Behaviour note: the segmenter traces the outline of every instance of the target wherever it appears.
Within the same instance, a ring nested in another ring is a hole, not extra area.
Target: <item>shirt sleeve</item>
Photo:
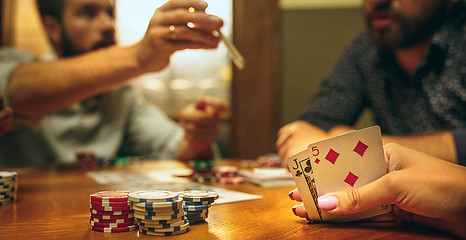
[[[8,93],[8,87],[11,73],[18,65],[24,62],[33,61],[38,59],[34,55],[21,51],[11,48],[2,48],[0,51],[0,93],[3,98],[5,106],[10,106],[10,103]]]
[[[140,155],[158,159],[175,159],[178,145],[184,133],[183,129],[175,122],[168,117],[164,112],[154,105],[143,101],[142,99],[136,98],[132,88],[128,87],[128,91],[130,102],[130,108],[127,125],[127,130],[124,137],[123,148],[126,154]]]
[[[456,146],[457,152],[458,164],[463,165],[461,166],[466,166],[466,129],[460,129],[453,131],[453,134]]]
[[[356,121],[363,110],[366,106],[365,96],[365,88],[360,68],[358,62],[361,57],[363,42],[356,39],[347,49],[338,62],[332,73],[322,84],[321,88],[317,94],[313,97],[299,117],[299,119],[309,122],[325,130],[329,130],[333,127],[339,125],[353,125]]]

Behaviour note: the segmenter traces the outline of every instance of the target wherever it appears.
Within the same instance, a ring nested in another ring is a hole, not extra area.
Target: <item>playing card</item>
[[[310,144],[306,150],[291,157],[287,160],[293,175],[297,175],[299,170],[313,182],[313,188],[306,189],[304,183],[298,184],[302,180],[298,177],[294,178],[303,199],[304,204],[311,220],[317,220],[341,222],[358,220],[390,212],[392,207],[389,205],[378,206],[363,212],[355,214],[341,215],[328,214],[318,209],[318,207],[314,207],[317,197],[328,193],[346,190],[358,187],[373,181],[386,174],[386,169],[380,131],[378,126],[350,132],[331,138]],[[306,203],[310,197],[304,198],[303,194],[313,196],[312,191],[317,191],[311,202]],[[316,209],[319,214],[317,217],[314,213]],[[303,160],[293,161],[298,158]]]
[[[306,149],[288,158],[287,161],[290,171],[292,174],[298,190],[300,194],[307,212],[309,219],[314,220],[322,221],[322,213],[317,204],[317,193],[314,182],[313,172],[310,161],[311,161],[310,152],[308,149]]]

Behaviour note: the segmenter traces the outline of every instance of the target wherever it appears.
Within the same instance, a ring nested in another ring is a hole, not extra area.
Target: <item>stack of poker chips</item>
[[[214,162],[210,160],[193,160],[189,162],[190,167],[192,168],[193,172],[192,176],[194,181],[197,182],[203,183],[204,182],[215,182],[217,179],[215,175],[212,171],[213,166]]]
[[[90,194],[90,205],[91,217],[90,222],[92,230],[107,233],[126,232],[134,230],[139,227],[133,218],[134,215],[131,203],[128,199],[128,194],[131,192],[125,191],[104,191]]]
[[[17,189],[17,174],[16,172],[4,171],[0,171],[0,206],[7,205],[15,202]]]
[[[209,209],[212,203],[218,198],[219,194],[215,192],[208,191],[194,190],[190,190],[188,191],[184,191],[180,193],[180,196],[183,200],[183,208],[189,221],[192,223],[203,222],[208,217]]]
[[[270,153],[271,154],[267,154],[259,156],[257,160],[259,167],[280,168],[282,167],[282,161],[278,154],[274,154]]]
[[[183,199],[179,197],[179,194],[171,191],[153,190],[146,191],[140,191],[129,193],[129,199],[132,203],[134,213],[134,217],[139,224],[139,232],[147,235],[162,236],[170,236],[185,233],[189,230],[190,221],[186,217],[183,208]]]
[[[235,184],[244,183],[245,181],[244,177],[238,176],[238,168],[234,166],[216,166],[212,168],[212,172],[216,178],[218,183],[229,184]]]

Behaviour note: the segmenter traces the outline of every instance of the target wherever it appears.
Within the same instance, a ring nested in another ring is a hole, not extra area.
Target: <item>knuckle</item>
[[[354,188],[346,192],[345,201],[346,205],[349,209],[350,210],[355,210],[359,207],[361,199],[359,190],[356,188]]]

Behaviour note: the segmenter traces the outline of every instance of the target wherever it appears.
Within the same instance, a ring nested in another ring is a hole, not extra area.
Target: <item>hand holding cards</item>
[[[383,214],[391,211],[391,205],[382,205],[357,214],[339,215],[328,214],[320,210],[317,203],[317,197],[333,192],[341,191],[362,186],[386,174],[386,169],[380,131],[378,126],[368,128],[356,131],[352,131],[338,136],[314,143],[310,144],[307,149],[296,154],[288,158],[287,162],[310,219],[317,221],[333,221],[338,222],[353,221]]]

